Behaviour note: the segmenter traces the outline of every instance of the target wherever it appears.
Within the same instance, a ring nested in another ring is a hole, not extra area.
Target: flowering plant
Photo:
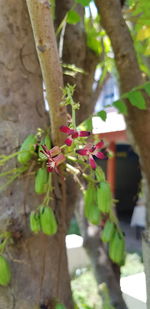
[[[29,171],[35,174],[35,192],[44,196],[42,204],[37,207],[36,211],[32,211],[30,215],[30,227],[33,233],[37,233],[41,231],[48,235],[54,235],[57,231],[57,221],[50,205],[53,193],[52,180],[54,172],[64,179],[64,172],[70,173],[79,185],[84,197],[84,210],[85,216],[90,223],[97,225],[101,228],[101,237],[102,241],[109,243],[109,254],[112,260],[120,265],[124,262],[124,240],[123,235],[119,227],[118,222],[113,210],[113,202],[112,195],[109,183],[106,181],[104,172],[100,166],[100,161],[109,158],[103,140],[94,141],[92,133],[86,130],[82,130],[76,126],[76,110],[79,109],[79,104],[73,101],[74,86],[67,85],[63,90],[63,100],[62,105],[71,105],[72,111],[71,123],[62,125],[59,129],[62,133],[67,135],[63,145],[51,145],[50,134],[39,129],[36,135],[31,134],[26,138],[21,146],[20,151],[7,157],[6,156],[0,157],[0,165],[4,165],[12,157],[17,156],[20,166],[13,170],[5,172],[2,175],[6,176],[14,173],[11,180],[8,181],[8,184],[16,178],[22,173],[28,173]],[[120,250],[118,254],[114,250],[117,243]],[[34,160],[34,164],[30,163]]]

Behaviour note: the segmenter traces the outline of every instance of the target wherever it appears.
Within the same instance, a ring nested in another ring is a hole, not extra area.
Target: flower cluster
[[[61,150],[59,146],[56,146],[49,150],[48,149],[45,145],[43,145],[41,146],[43,150],[40,151],[45,155],[45,156],[47,159],[47,166],[48,172],[51,172],[56,171],[58,174],[58,166],[65,161],[65,157],[61,152]]]
[[[90,143],[86,145],[83,149],[76,150],[77,153],[82,156],[87,156],[89,158],[89,162],[90,166],[94,169],[96,168],[96,163],[93,156],[95,156],[100,159],[105,159],[106,157],[106,155],[101,151],[98,150],[101,149],[104,145],[103,141],[100,141],[100,142],[95,145],[94,145]]]
[[[96,168],[95,156],[99,159],[104,159],[107,157],[104,151],[104,145],[103,141],[101,141],[96,144],[89,143],[84,146],[84,148],[76,150],[76,153],[79,155],[88,157],[89,163],[92,169]],[[47,166],[48,172],[52,172],[54,171],[58,173],[59,172],[58,167],[60,164],[64,162],[66,158],[65,157],[63,153],[62,154],[61,149],[58,145],[49,150],[45,145],[42,145],[42,149],[41,151],[44,155],[47,160]],[[73,140],[79,137],[88,137],[91,133],[88,131],[79,131],[75,130],[63,125],[63,126],[60,127],[60,131],[67,134],[68,136],[66,140],[65,139],[65,143],[68,147],[72,145]]]
[[[67,134],[68,136],[69,137],[65,140],[65,144],[68,146],[72,146],[71,145],[73,141],[73,139],[75,139],[79,137],[88,137],[91,133],[88,131],[79,131],[72,129],[71,130],[68,126],[64,126],[64,125],[60,127],[60,131]]]

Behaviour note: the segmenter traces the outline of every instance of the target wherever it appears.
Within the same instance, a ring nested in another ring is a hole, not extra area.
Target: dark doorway
[[[134,207],[138,198],[138,194],[140,189],[141,174],[140,169],[138,156],[135,153],[130,145],[123,144],[119,144],[118,146],[117,144],[117,150],[116,171],[116,184],[115,197],[118,201],[117,206],[117,210],[119,214],[121,213],[132,214],[133,210]]]
[[[116,203],[118,215],[122,215],[122,214],[131,216],[138,197],[138,195],[140,188],[141,175],[139,161],[138,157],[130,145],[126,144],[120,144],[116,145],[116,180],[115,199],[118,200],[117,205]],[[99,163],[97,162],[103,169],[106,174],[107,162],[108,161],[99,161]]]

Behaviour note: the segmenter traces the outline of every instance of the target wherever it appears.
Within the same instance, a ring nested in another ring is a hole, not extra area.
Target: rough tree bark
[[[93,113],[96,100],[94,95],[93,86],[92,88],[95,75],[95,70],[97,65],[100,61],[101,57],[97,56],[93,51],[89,49],[86,43],[86,35],[84,27],[84,9],[78,4],[76,9],[81,18],[81,22],[75,25],[71,25],[67,24],[65,29],[63,49],[62,57],[62,61],[66,64],[74,64],[78,67],[84,70],[85,74],[78,73],[75,78],[70,77],[64,74],[64,83],[76,84],[76,89],[74,97],[75,101],[80,102],[80,109],[77,113],[77,122],[78,124],[85,120],[89,115]],[[60,24],[68,10],[71,8],[74,2],[73,0],[66,1],[64,0],[62,1],[56,0],[56,18],[55,23],[57,28]]]
[[[9,247],[5,253],[11,264],[12,274],[12,280],[9,287],[0,287],[0,309],[38,309],[42,303],[52,305],[54,299],[59,300],[65,304],[67,308],[72,309],[72,302],[68,271],[64,235],[62,239],[61,227],[57,234],[53,237],[48,237],[42,234],[35,236],[31,235],[28,225],[28,214],[39,205],[43,201],[34,192],[33,177],[24,175],[12,184],[5,192],[1,194],[0,207],[0,231],[8,229],[13,233],[14,243]],[[1,69],[0,82],[0,123],[1,153],[8,154],[15,150],[16,151],[26,136],[30,133],[35,133],[37,128],[46,128],[48,125],[48,118],[44,110],[42,82],[41,71],[37,60],[31,26],[28,15],[26,5],[24,0],[18,0],[17,3],[13,0],[8,0],[7,3],[1,0],[0,5],[1,18],[0,25],[1,30],[0,39],[0,65]],[[61,192],[58,185],[59,197],[56,198],[59,208],[61,201]],[[11,168],[16,166],[16,161],[11,161]],[[58,208],[57,218],[60,218],[60,209]],[[60,283],[63,277],[63,284]]]
[[[112,0],[108,1],[102,0],[95,0],[98,9],[101,17],[101,22],[109,37],[113,48],[116,62],[117,69],[120,76],[120,83],[122,92],[128,92],[133,88],[145,82],[144,81],[142,74],[139,68],[133,43],[129,30],[123,18],[120,5],[118,0]],[[147,266],[149,265],[150,245],[149,246],[150,232],[150,168],[149,159],[150,141],[149,137],[150,127],[150,101],[147,97],[147,109],[144,111],[132,106],[129,102],[127,103],[128,111],[128,115],[126,118],[128,129],[129,135],[131,139],[131,142],[136,149],[140,157],[140,161],[142,170],[146,181],[146,193],[147,201],[146,199],[147,213],[147,230],[145,234],[144,241],[144,249],[146,245],[147,250],[144,250],[143,252],[145,263],[145,268],[147,279],[147,286],[148,308],[150,308],[150,299],[149,270]]]

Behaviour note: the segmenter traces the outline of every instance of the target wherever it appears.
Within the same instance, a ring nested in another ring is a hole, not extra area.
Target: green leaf
[[[91,131],[91,133],[93,128],[92,123],[92,118],[91,117],[87,119],[83,122],[81,124],[79,127],[80,127],[80,130],[84,130]]]
[[[86,6],[88,6],[90,4],[91,0],[75,0],[75,2],[80,4],[85,7]]]
[[[150,96],[150,82],[149,82],[145,84],[144,83],[143,88],[148,95]]]
[[[104,121],[106,121],[107,116],[106,111],[103,110],[99,112],[95,115],[99,117]]]
[[[91,131],[92,132],[93,127],[92,122],[92,118],[88,118],[85,122],[85,126],[87,131]]]
[[[67,21],[66,19],[67,23],[71,24],[75,24],[79,22],[80,22],[80,18],[79,14],[75,11],[73,10],[69,10],[67,14]]]
[[[96,35],[95,38],[93,33],[90,34],[90,32],[87,37],[87,46],[91,49],[97,54],[99,55],[102,51],[101,44],[101,42],[97,39]]]
[[[114,102],[113,103],[112,105],[116,107],[118,109],[119,113],[121,113],[127,115],[127,109],[126,105],[123,100],[118,100]]]
[[[146,108],[146,103],[144,98],[141,92],[139,91],[132,91],[128,93],[127,96],[130,101],[131,104],[142,110],[145,110]]]
[[[137,40],[141,40],[142,41],[150,37],[150,26],[146,26],[144,25],[139,31],[137,35]]]

